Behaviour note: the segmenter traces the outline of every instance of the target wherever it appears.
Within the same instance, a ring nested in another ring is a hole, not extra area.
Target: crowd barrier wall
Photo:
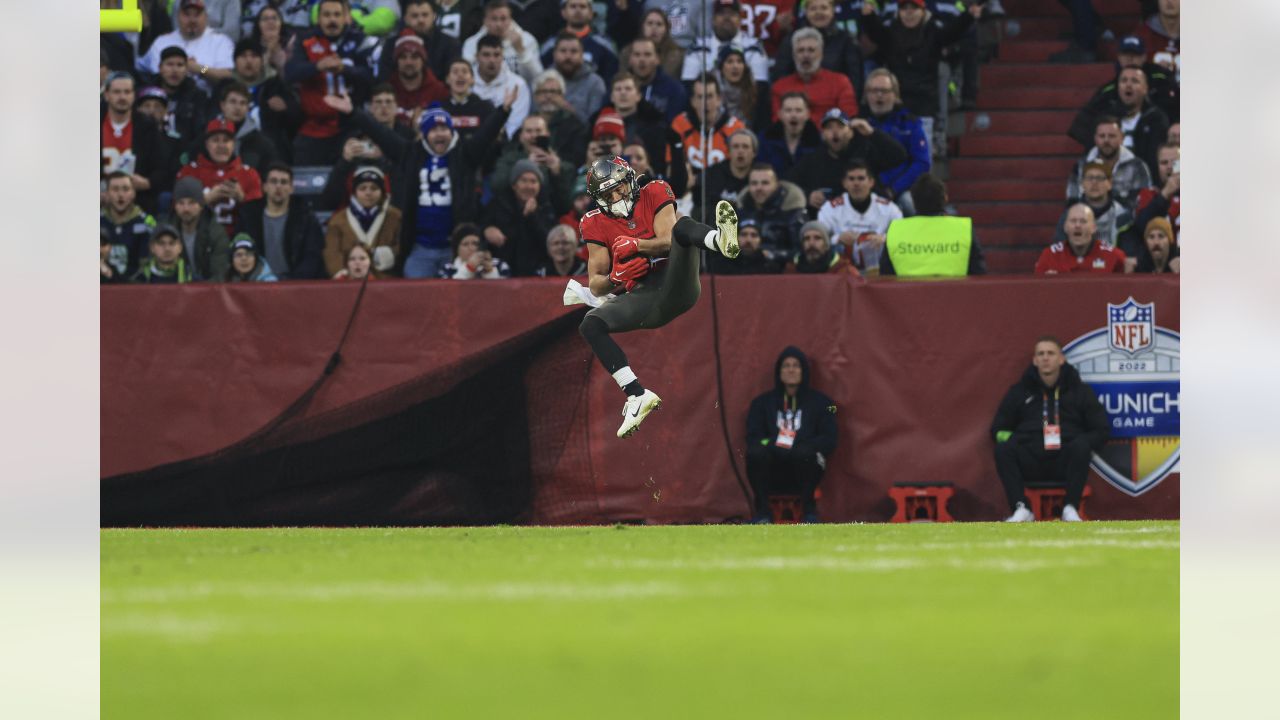
[[[993,464],[988,428],[999,399],[1029,364],[1034,338],[1047,332],[1067,342],[1108,331],[1109,306],[1154,304],[1154,327],[1175,338],[1179,327],[1179,286],[1176,277],[972,278],[956,281],[870,281],[844,276],[703,277],[703,295],[694,309],[659,330],[617,336],[641,380],[664,398],[664,406],[628,441],[615,438],[623,396],[574,330],[584,308],[562,306],[563,280],[535,279],[500,281],[373,281],[368,284],[339,363],[304,408],[274,431],[276,444],[317,438],[345,428],[344,410],[378,397],[378,413],[396,412],[396,390],[416,381],[415,399],[446,392],[473,364],[488,364],[504,354],[528,353],[524,378],[533,497],[524,521],[551,524],[621,522],[721,522],[747,516],[744,434],[747,408],[754,397],[770,388],[776,355],[787,345],[800,346],[812,361],[812,385],[835,399],[840,437],[821,487],[820,514],[829,521],[885,521],[894,513],[887,491],[895,481],[946,481],[956,486],[950,514],[961,520],[995,520],[1008,513]],[[361,286],[352,282],[105,287],[101,293],[101,470],[102,482],[209,455],[234,445],[271,422],[321,376],[350,319]],[[1135,491],[1091,474],[1088,513],[1094,519],[1177,518],[1181,475],[1176,470]],[[551,338],[534,348],[520,340],[536,330]],[[434,387],[419,382],[434,372],[451,380]]]

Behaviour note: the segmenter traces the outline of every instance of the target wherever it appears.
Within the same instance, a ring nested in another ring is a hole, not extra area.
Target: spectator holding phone
[[[511,277],[511,270],[506,262],[493,256],[493,251],[475,224],[465,223],[458,226],[451,235],[450,241],[455,257],[453,261],[441,268],[440,277],[446,279],[498,279]]]
[[[515,143],[511,144],[498,160],[490,179],[490,188],[506,188],[511,184],[513,167],[520,161],[526,159],[538,166],[546,183],[550,201],[557,214],[562,214],[570,209],[572,188],[576,178],[572,168],[552,149],[550,131],[546,120],[542,115],[534,113],[527,116],[522,122]]]

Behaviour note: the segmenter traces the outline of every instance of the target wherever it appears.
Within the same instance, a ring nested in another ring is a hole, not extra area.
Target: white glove
[[[384,271],[389,269],[393,266],[395,261],[394,254],[391,248],[387,246],[379,246],[374,248],[372,257],[374,269],[380,271]]]

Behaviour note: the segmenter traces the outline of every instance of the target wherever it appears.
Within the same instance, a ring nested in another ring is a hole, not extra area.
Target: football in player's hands
[[[630,259],[639,255],[639,248],[637,238],[626,236],[616,236],[613,241],[610,248],[616,265],[620,261],[625,261]]]

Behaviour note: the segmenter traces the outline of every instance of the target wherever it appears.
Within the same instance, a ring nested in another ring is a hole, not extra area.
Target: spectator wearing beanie
[[[741,250],[738,257],[730,261],[717,253],[709,254],[707,260],[709,273],[730,275],[776,274],[781,272],[788,261],[786,254],[763,248],[759,222],[753,218],[741,218],[738,224],[739,242]]]
[[[800,231],[800,251],[794,255],[784,272],[789,273],[814,274],[847,274],[858,275],[858,271],[852,265],[848,258],[836,253],[830,241],[830,232],[824,224],[814,220],[804,224]]]
[[[183,177],[174,184],[171,216],[159,219],[159,224],[171,225],[176,231],[182,243],[185,262],[193,280],[221,280],[225,275],[230,263],[230,244],[226,231],[216,219],[212,210],[205,206],[204,188],[196,177]]]
[[[530,276],[535,274],[536,269],[549,259],[546,253],[545,238],[558,221],[548,197],[547,178],[541,167],[527,158],[515,162],[510,175],[510,186],[495,190],[495,198],[485,209],[484,239],[493,247],[495,256],[507,262],[516,276]]]
[[[428,65],[428,57],[425,44],[412,30],[405,29],[396,41],[393,54],[395,69],[390,75],[390,83],[394,90],[399,112],[403,115],[410,116],[417,110],[448,99],[449,90],[435,75]]]
[[[350,200],[346,208],[337,210],[330,218],[326,231],[324,258],[327,271],[331,276],[342,270],[348,250],[356,243],[371,249],[375,277],[383,278],[395,267],[400,238],[402,214],[391,204],[390,187],[386,176],[380,168],[369,165],[357,168],[349,179]]]
[[[245,233],[238,233],[233,240],[232,247],[231,265],[225,278],[227,282],[274,282],[278,280],[265,258],[259,257],[253,238]]]
[[[1145,228],[1144,233],[1145,244],[1136,261],[1135,273],[1167,273],[1180,274],[1180,252],[1172,226],[1168,219],[1161,217],[1150,219]]]

